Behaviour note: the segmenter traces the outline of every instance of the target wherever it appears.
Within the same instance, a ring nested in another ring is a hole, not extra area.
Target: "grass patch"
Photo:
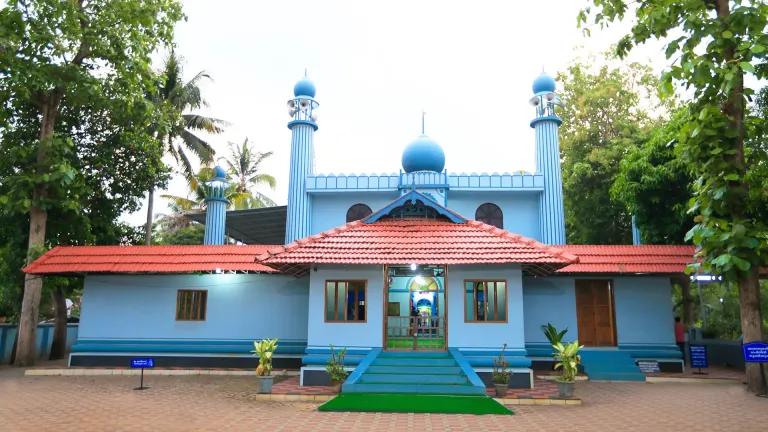
[[[318,407],[319,411],[336,412],[380,412],[403,413],[436,413],[459,414],[491,414],[510,415],[514,413],[498,402],[488,396],[474,395],[438,395],[395,393],[343,393]]]
[[[413,349],[413,337],[387,337],[387,348],[392,349]],[[445,348],[445,340],[442,338],[417,338],[417,348],[423,348],[441,349]]]

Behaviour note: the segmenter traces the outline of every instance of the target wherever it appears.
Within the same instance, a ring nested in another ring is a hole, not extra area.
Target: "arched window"
[[[373,213],[370,207],[361,203],[357,203],[359,204],[355,204],[349,208],[346,214],[346,223],[362,219]]]
[[[475,220],[497,227],[503,229],[503,214],[501,209],[496,205],[492,203],[484,203],[477,208],[475,215]]]

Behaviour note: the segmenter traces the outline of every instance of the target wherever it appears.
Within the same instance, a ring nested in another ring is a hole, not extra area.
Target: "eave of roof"
[[[258,263],[255,258],[276,245],[187,245],[185,246],[61,246],[52,249],[23,269],[24,273],[42,275],[78,275],[98,273],[103,274],[171,274],[209,272],[239,272],[278,273],[275,269]]]
[[[579,257],[579,262],[569,265],[557,270],[556,274],[651,274],[664,275],[683,274],[687,266],[694,261],[695,247],[688,245],[561,245],[562,249]]]

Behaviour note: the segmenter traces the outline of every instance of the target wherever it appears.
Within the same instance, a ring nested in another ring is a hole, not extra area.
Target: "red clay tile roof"
[[[80,246],[58,247],[52,249],[23,269],[24,273],[47,275],[98,273],[184,273],[222,271],[243,271],[277,273],[275,269],[256,263],[256,257],[265,253],[267,249],[277,247],[273,245],[229,245],[205,246],[191,245],[189,246]]]
[[[565,265],[576,262],[576,257],[557,248],[545,245],[533,240],[480,222],[454,223],[446,220],[414,219],[387,219],[368,224],[358,220],[270,251],[259,259],[265,264],[287,272],[298,274],[305,272],[310,264],[495,264],[522,263],[527,271],[541,274],[550,272]]]
[[[695,250],[693,246],[681,245],[560,245],[562,250],[579,257],[579,262],[557,270],[558,274],[567,273],[571,274],[580,273],[605,273],[612,274],[633,273],[668,274],[683,273],[687,265],[693,262],[693,257]]]

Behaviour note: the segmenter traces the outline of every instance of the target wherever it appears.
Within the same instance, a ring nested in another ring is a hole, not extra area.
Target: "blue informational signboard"
[[[758,342],[752,342],[743,345],[743,353],[745,362],[756,363],[768,363],[768,343]]]
[[[154,368],[154,359],[152,358],[132,358],[131,361],[131,368],[142,368],[140,369],[149,368]]]
[[[699,368],[699,369],[708,367],[707,350],[706,345],[689,345],[690,360],[692,368]]]

